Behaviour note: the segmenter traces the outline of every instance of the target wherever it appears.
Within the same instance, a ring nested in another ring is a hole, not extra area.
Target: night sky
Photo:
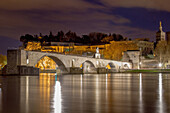
[[[126,37],[134,39],[135,38],[150,38],[151,42],[155,40],[155,33],[159,28],[159,21],[162,21],[164,31],[170,31],[170,21],[168,21],[170,18],[170,6],[169,8],[170,0],[26,0],[1,0],[0,7],[0,54],[6,54],[7,47],[16,47],[22,45],[19,41],[20,36],[26,34],[30,34],[32,35],[41,33],[45,35],[52,31],[54,34],[61,30],[65,32],[69,30],[75,32],[79,35],[86,34],[93,32],[113,33],[120,34]]]

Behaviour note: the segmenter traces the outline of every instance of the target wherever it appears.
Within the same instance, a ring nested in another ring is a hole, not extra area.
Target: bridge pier
[[[14,49],[12,50],[8,50],[7,53],[7,59],[6,74],[19,74],[23,73],[28,74],[35,74],[39,73],[39,71],[36,67],[37,64],[42,58],[47,57],[51,58],[56,64],[58,68],[56,68],[60,70],[59,74],[60,73],[99,73],[118,72],[120,69],[120,67],[124,69],[124,67],[128,67],[128,69],[131,69],[131,66],[132,64],[128,62],[117,61],[105,59],[87,57],[72,55],[67,55],[49,52],[33,51],[28,51],[20,49]],[[111,67],[111,69],[106,69],[106,66],[109,64]],[[36,71],[31,71],[34,70]]]
[[[97,71],[98,74],[107,73],[107,71],[106,67],[99,67],[98,66]]]
[[[106,72],[109,73],[119,72],[119,70],[115,69],[107,69]]]
[[[79,67],[71,67],[69,72],[72,74],[82,74],[83,73],[83,69],[82,69]]]

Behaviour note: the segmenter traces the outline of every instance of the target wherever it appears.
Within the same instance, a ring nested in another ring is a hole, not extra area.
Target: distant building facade
[[[170,31],[168,32],[166,32],[167,44],[170,45]]]
[[[141,52],[141,55],[145,56],[149,54],[152,54],[154,49],[154,42],[144,41],[134,40],[134,43],[136,43],[138,47]]]
[[[156,34],[156,43],[160,42],[158,41],[163,41],[167,39],[164,37],[166,37],[165,33],[162,29],[162,24],[160,20],[160,25],[159,30]]]

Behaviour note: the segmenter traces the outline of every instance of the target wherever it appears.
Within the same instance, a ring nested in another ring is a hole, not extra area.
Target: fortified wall
[[[39,74],[39,68],[38,68],[31,66],[23,65],[27,63],[24,63],[29,61],[24,61],[22,56],[25,56],[26,58],[26,52],[24,51],[19,50],[21,49],[15,49],[13,50],[8,50],[7,53],[7,64],[5,70],[3,71],[5,75],[6,74],[26,75],[28,74],[29,75],[35,75]]]

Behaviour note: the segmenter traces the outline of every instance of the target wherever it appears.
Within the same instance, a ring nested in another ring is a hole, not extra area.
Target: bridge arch
[[[109,62],[106,66],[107,69],[116,69],[116,67],[114,63],[113,62]]]
[[[43,55],[42,57],[38,58],[34,65],[35,67],[37,65],[40,60],[46,57],[47,57],[51,59],[55,62],[58,67],[58,69],[59,69],[63,72],[68,72],[68,71],[65,65],[60,59],[55,56],[49,55]]]
[[[123,69],[130,69],[130,65],[128,64],[123,64]]]
[[[89,60],[87,60],[83,62],[80,66],[80,68],[82,68],[84,73],[96,73],[97,71],[95,66],[94,63]]]
[[[116,63],[110,62],[106,65],[106,69],[108,69],[108,72],[117,72],[117,71],[119,67]]]

